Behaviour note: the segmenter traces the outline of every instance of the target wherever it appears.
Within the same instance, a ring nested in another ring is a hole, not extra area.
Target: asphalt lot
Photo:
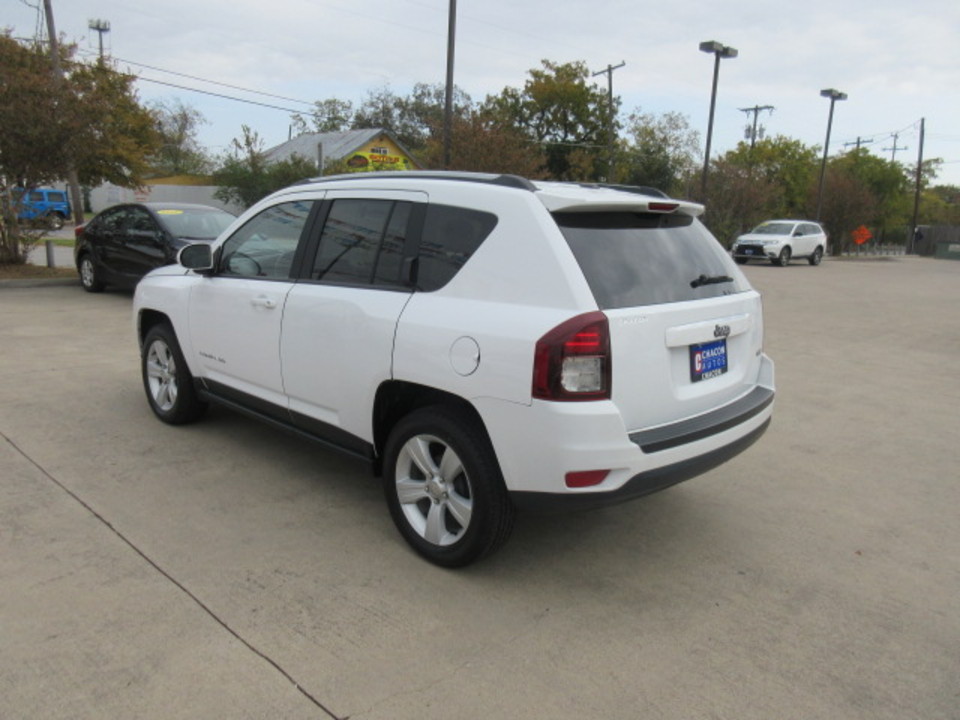
[[[768,351],[777,362],[778,402],[770,431],[746,453],[709,474],[631,504],[568,517],[521,517],[512,539],[498,555],[464,571],[444,571],[417,559],[393,529],[379,487],[360,465],[219,409],[191,428],[167,428],[152,416],[142,395],[128,293],[85,294],[78,286],[0,287],[0,714],[10,718],[348,718],[370,720],[506,718],[956,720],[960,717],[960,385],[955,378],[960,350],[960,262],[911,259],[824,262],[822,267],[750,265],[745,270],[764,295]]]

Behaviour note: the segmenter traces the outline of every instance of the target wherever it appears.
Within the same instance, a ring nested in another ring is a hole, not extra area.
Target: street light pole
[[[451,164],[452,124],[453,105],[455,38],[456,30],[456,0],[450,0],[449,5],[448,28],[448,40],[446,74],[445,103],[443,129],[443,145],[444,169],[449,169]]]
[[[702,52],[711,53],[715,56],[713,78],[706,144],[704,165],[702,174],[701,193],[701,201],[706,201],[707,178],[708,174],[715,106],[720,62],[721,58],[735,58],[739,55],[736,49],[715,41],[700,42],[699,48]]]
[[[821,90],[820,96],[830,98],[830,105],[824,150],[819,178],[816,217],[817,222],[821,219],[822,203],[824,184],[826,163],[827,161],[835,102],[839,100],[847,100],[847,94],[831,88]]]

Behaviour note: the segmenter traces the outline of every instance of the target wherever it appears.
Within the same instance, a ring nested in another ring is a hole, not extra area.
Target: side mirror
[[[210,272],[213,268],[213,255],[211,245],[204,243],[198,243],[185,246],[179,252],[177,258],[179,264],[188,269],[198,272]]]

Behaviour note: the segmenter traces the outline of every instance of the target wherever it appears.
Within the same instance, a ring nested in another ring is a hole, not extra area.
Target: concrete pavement
[[[521,517],[513,537],[498,555],[468,570],[453,572],[430,567],[407,550],[392,526],[378,486],[361,466],[217,408],[196,426],[171,429],[154,419],[142,395],[128,293],[86,294],[78,287],[0,288],[0,716],[15,718],[461,718],[652,718],[957,720],[960,706],[960,540],[957,432],[960,385],[951,378],[960,348],[960,263],[904,257],[888,261],[826,261],[821,267],[748,265],[745,270],[764,295],[768,351],[778,364],[778,401],[771,430],[747,453],[703,477],[627,505],[569,517]]]

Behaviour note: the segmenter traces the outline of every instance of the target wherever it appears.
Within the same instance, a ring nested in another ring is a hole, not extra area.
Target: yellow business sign
[[[410,162],[406,157],[396,154],[384,154],[357,152],[347,159],[346,164],[353,171],[407,170],[410,170]]]

